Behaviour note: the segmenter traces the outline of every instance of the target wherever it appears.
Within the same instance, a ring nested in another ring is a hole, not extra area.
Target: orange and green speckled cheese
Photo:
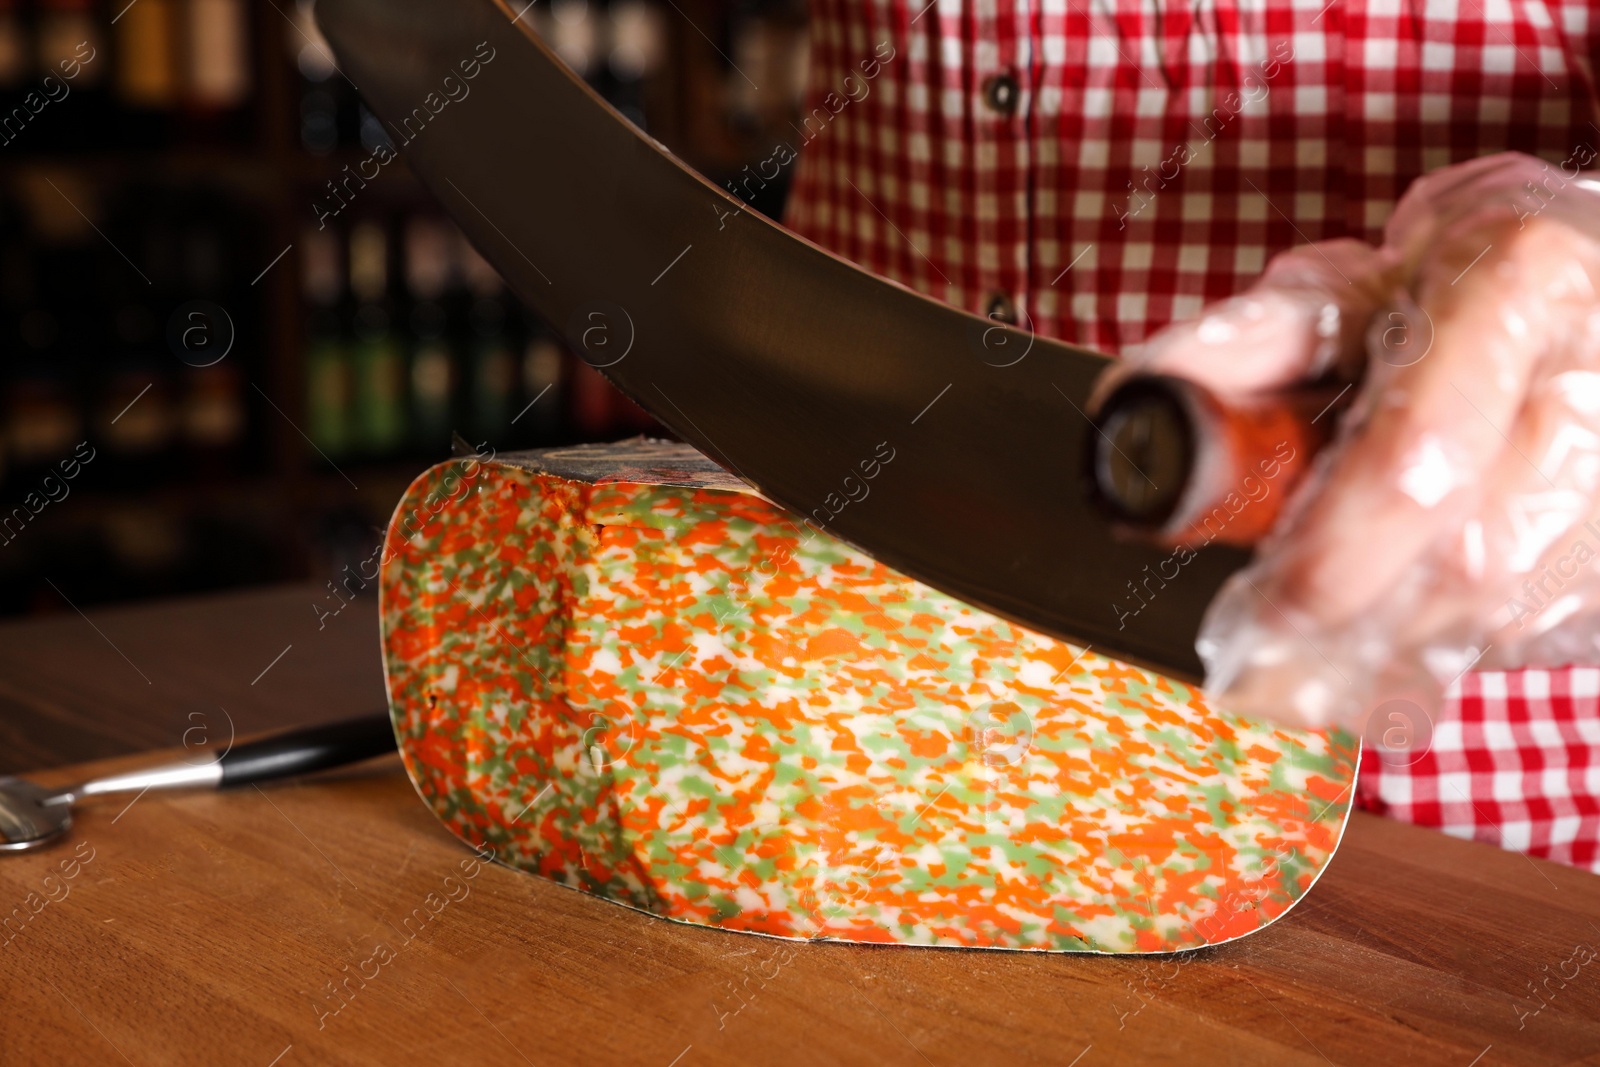
[[[409,488],[388,531],[381,584],[384,655],[391,706],[406,766],[420,794],[455,835],[517,867],[669,919],[784,937],[1059,951],[1166,952],[1222,942],[1270,924],[1307,892],[1335,851],[1353,793],[1358,744],[1349,735],[1294,731],[1211,711],[1192,688],[1031,632],[943,595],[798,521],[681,445],[638,442],[440,464]]]

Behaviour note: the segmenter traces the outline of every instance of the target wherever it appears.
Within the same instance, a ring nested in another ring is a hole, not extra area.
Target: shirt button
[[[1007,116],[1013,115],[1017,109],[1020,92],[1016,77],[1009,71],[989,77],[983,84],[983,96],[988,107],[996,113]]]
[[[990,294],[985,305],[985,317],[991,320],[1014,326],[1018,324],[1020,317],[1015,303],[1009,294],[997,291]]]

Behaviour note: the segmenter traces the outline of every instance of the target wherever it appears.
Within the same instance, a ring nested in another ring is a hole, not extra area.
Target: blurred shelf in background
[[[405,484],[448,453],[451,431],[499,449],[624,437],[655,425],[514,300],[412,177],[402,158],[375,166],[393,143],[336,68],[303,0],[0,0],[0,615],[296,578],[335,580],[346,565],[369,558]],[[542,0],[525,15],[535,30],[620,111],[714,181],[725,184],[791,137],[805,82],[804,0]],[[762,189],[753,206],[775,216],[781,209],[789,173]]]

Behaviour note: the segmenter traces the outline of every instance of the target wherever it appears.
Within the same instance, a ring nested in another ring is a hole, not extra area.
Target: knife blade
[[[520,17],[528,8],[495,0],[318,0],[315,13],[341,68],[383,123],[409,165],[519,298],[565,335],[573,350],[679,435],[797,516],[937,589],[1025,626],[1193,682],[1202,674],[1193,643],[1205,605],[1247,554],[1219,544],[1192,551],[1129,540],[1093,502],[1086,441],[1094,436],[1085,409],[1107,357],[963,312],[872,274],[794,235],[702,177],[627,121],[563,65]],[[1159,492],[1152,475],[1130,456],[1128,465]]]

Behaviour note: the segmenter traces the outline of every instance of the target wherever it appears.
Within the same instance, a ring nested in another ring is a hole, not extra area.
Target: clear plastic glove
[[[1300,247],[1275,259],[1253,289],[1153,338],[1131,363],[1195,379],[1222,395],[1284,389],[1339,373],[1362,376],[1355,402],[1250,566],[1232,577],[1209,608],[1198,642],[1212,701],[1230,710],[1304,726],[1359,725],[1377,704],[1399,697],[1431,714],[1448,686],[1470,668],[1600,663],[1600,185],[1567,168],[1519,155],[1500,155],[1441,170],[1416,182],[1397,206],[1380,250],[1347,240]]]

